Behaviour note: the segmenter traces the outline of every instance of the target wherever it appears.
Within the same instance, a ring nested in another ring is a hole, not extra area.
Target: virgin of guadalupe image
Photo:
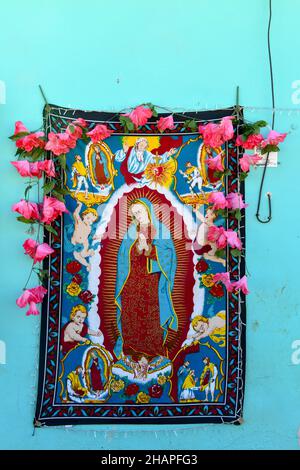
[[[110,174],[109,174],[107,162],[107,158],[103,151],[97,146],[96,145],[94,149],[95,155],[95,173],[98,184],[103,185],[107,184],[110,178]]]
[[[115,297],[115,302],[117,306],[117,320],[118,336],[113,350],[118,358],[130,356],[135,362],[143,358],[150,362],[153,358],[166,356],[165,344],[169,330],[178,331],[178,320],[173,306],[172,295],[177,264],[177,258],[174,244],[169,230],[155,215],[151,202],[146,198],[142,197],[133,201],[130,206],[128,212],[131,218],[131,222],[120,246],[117,259],[117,273]]]

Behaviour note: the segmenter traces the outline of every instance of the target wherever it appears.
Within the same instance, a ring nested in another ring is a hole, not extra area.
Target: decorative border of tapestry
[[[208,200],[211,191],[243,192],[243,184],[239,188],[237,147],[230,141],[218,148],[208,148],[203,142],[201,134],[185,129],[185,116],[174,114],[175,128],[162,133],[158,132],[154,117],[136,131],[125,133],[117,115],[112,113],[75,111],[51,105],[45,108],[44,116],[46,133],[61,132],[76,119],[84,118],[92,130],[96,124],[105,124],[114,133],[105,140],[84,142],[81,138],[67,155],[65,169],[61,170],[65,186],[69,193],[65,198],[68,212],[54,222],[45,239],[55,251],[45,266],[49,273],[42,315],[38,396],[35,420],[35,426],[104,423],[239,423],[242,413],[245,366],[245,306],[243,294],[235,291],[227,292],[222,284],[214,282],[214,274],[229,271],[240,278],[244,273],[243,259],[227,247],[220,251],[214,242],[206,238],[211,224],[240,231],[244,240],[244,210],[239,218],[230,213],[226,219],[220,210],[214,214]],[[235,116],[235,108],[189,114],[197,123],[218,122],[225,116]],[[207,158],[220,154],[227,170],[221,177],[208,167]],[[234,119],[235,137],[241,117]]]

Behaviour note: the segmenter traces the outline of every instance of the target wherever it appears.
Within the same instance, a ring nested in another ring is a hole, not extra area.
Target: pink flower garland
[[[18,152],[25,159],[11,162],[18,172],[20,176],[39,179],[44,176],[55,179],[56,174],[53,160],[37,160],[45,151],[50,151],[57,157],[61,157],[77,146],[77,139],[90,138],[92,142],[96,143],[110,137],[113,132],[104,124],[98,124],[92,129],[88,131],[88,123],[82,118],[78,118],[66,127],[66,131],[61,133],[50,132],[46,141],[43,131],[30,132],[21,121],[16,121],[14,135],[10,138],[15,141]],[[48,226],[62,214],[68,212],[64,203],[56,198],[45,195],[42,204],[28,201],[26,197],[12,206],[12,210],[19,214],[18,218],[28,222]],[[204,144],[213,150],[233,138],[234,132],[232,121],[233,117],[229,116],[222,119],[219,124],[208,123],[197,128],[202,135]],[[236,144],[246,150],[252,150],[256,148],[267,151],[285,140],[287,134],[271,130],[265,139],[259,132],[248,134],[245,140],[241,134],[236,138]],[[242,242],[234,230],[212,225],[208,231],[208,241],[214,242],[218,249],[224,249],[227,245],[234,249],[242,250]],[[212,204],[212,210],[234,210],[243,209],[247,207],[240,193],[230,193],[226,196],[220,191],[214,191],[209,194],[207,203]],[[29,305],[26,315],[35,315],[39,313],[37,305],[41,303],[47,291],[43,286],[28,289],[25,288],[23,293],[17,300],[17,305],[22,308]],[[46,243],[41,243],[29,237],[23,244],[25,254],[32,258],[34,266],[55,251]],[[128,113],[121,115],[137,128],[146,124],[151,117],[157,115],[153,105],[140,105]],[[240,291],[249,294],[246,275],[233,283],[230,279],[230,272],[214,274],[214,283],[222,282],[229,292],[235,292]],[[262,158],[258,155],[244,153],[239,162],[242,171],[246,173]],[[214,156],[209,156],[206,161],[208,168],[221,173],[225,172],[222,155],[223,151]],[[165,117],[160,117],[156,123],[158,130],[162,132],[175,129],[173,114]],[[192,120],[186,122],[186,128],[191,127]],[[34,161],[27,160],[27,156]],[[194,131],[196,126],[194,121]]]

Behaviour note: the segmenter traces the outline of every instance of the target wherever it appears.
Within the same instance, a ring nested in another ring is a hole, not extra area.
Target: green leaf
[[[266,145],[261,151],[261,153],[262,155],[267,153],[274,152],[278,152],[280,150],[278,146],[274,145]]]
[[[40,269],[36,271],[38,277],[41,282],[43,283],[44,280],[48,278],[49,272],[48,274],[48,270],[46,270]]]
[[[146,103],[145,106],[149,108],[151,110],[154,117],[157,117],[158,114],[156,109],[154,105],[151,103]]]
[[[232,174],[231,170],[227,168],[228,169],[225,169],[224,173],[223,171],[224,176],[230,176]]]
[[[90,141],[90,137],[86,135],[86,132],[83,128],[83,133],[81,139],[82,139],[84,143],[88,143]]]
[[[46,224],[44,224],[44,228],[49,232],[52,233],[57,236],[58,234],[56,230],[50,225]]]
[[[36,220],[32,219],[26,219],[26,218],[22,216],[18,216],[17,219],[19,221],[26,224],[32,224],[36,223]]]
[[[234,216],[236,219],[236,220],[240,221],[242,217],[241,211],[240,209],[236,209],[234,215]]]
[[[216,250],[215,255],[220,258],[225,258],[226,254],[226,253],[225,249],[219,249],[221,250]]]
[[[241,251],[237,249],[231,249],[231,255],[235,257],[240,257],[241,255]]]
[[[57,157],[57,159],[62,169],[66,170],[66,154],[62,154]]]
[[[249,173],[247,172],[242,172],[241,171],[240,176],[239,178],[241,182],[243,181],[248,177]]]
[[[62,202],[64,202],[64,196],[55,190],[53,190],[52,193],[52,195]]]
[[[71,193],[72,192],[68,189],[64,187],[55,186],[55,191],[63,195],[70,195]]]
[[[224,217],[222,218],[227,218],[228,216],[228,214],[227,209],[219,209],[215,211],[216,215],[219,216]]]
[[[133,122],[126,116],[120,116],[119,118],[120,122],[123,127],[125,131],[126,132],[130,132],[134,130],[135,128]]]
[[[28,132],[21,132],[15,135],[10,136],[9,139],[15,141],[25,136],[31,134]]]
[[[213,174],[214,178],[222,179],[220,178],[222,177],[224,173],[220,171],[215,171]]]
[[[257,126],[261,128],[264,127],[265,127],[269,124],[267,122],[263,120],[258,120],[260,121],[256,121],[255,124]]]
[[[44,149],[40,148],[35,148],[35,150],[34,148],[30,154],[32,159],[32,161],[36,161],[43,155],[44,151]]]
[[[44,193],[46,195],[50,193],[53,189],[55,186],[56,182],[52,180],[48,181],[43,187]]]
[[[184,122],[184,127],[187,129],[189,129],[194,132],[197,131],[197,122],[193,119],[189,119]]]

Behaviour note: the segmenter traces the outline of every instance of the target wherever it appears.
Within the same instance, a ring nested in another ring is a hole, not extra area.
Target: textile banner
[[[34,426],[103,423],[241,423],[245,368],[245,306],[243,294],[235,292],[227,293],[222,284],[213,282],[213,274],[228,271],[241,277],[244,272],[243,258],[230,249],[219,250],[214,242],[207,240],[208,228],[213,224],[229,229],[238,229],[243,240],[245,223],[243,211],[237,219],[231,212],[228,217],[212,210],[207,197],[213,191],[231,192],[238,190],[243,193],[243,183],[239,188],[237,147],[230,141],[221,147],[212,149],[204,145],[201,134],[185,129],[186,116],[174,114],[175,129],[159,134],[152,117],[145,126],[126,134],[115,114],[111,113],[78,111],[51,105],[44,110],[45,133],[63,131],[78,118],[85,118],[91,130],[96,124],[105,124],[114,132],[109,138],[95,142],[78,140],[76,147],[67,154],[65,168],[60,175],[70,193],[66,197],[67,212],[52,224],[52,231],[46,234],[46,240],[55,251],[45,265],[48,272],[47,291],[42,314],[38,396]],[[218,122],[222,117],[235,115],[235,107],[223,110],[188,113],[197,123]],[[221,154],[227,172],[221,176],[207,167],[207,158]],[[239,124],[238,118],[234,123],[236,129]]]

